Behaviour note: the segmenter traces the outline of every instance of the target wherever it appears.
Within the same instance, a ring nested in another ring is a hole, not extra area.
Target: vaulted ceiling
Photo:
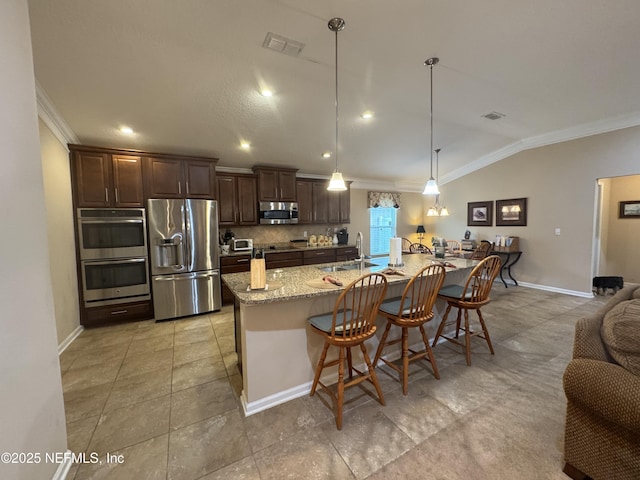
[[[29,0],[36,80],[48,99],[82,144],[218,157],[220,167],[244,169],[256,164],[292,166],[307,174],[329,176],[335,167],[334,158],[322,159],[321,153],[335,150],[335,35],[326,27],[330,17],[343,17],[347,25],[338,38],[340,128],[339,167],[346,179],[409,190],[421,190],[429,174],[429,69],[422,64],[429,57],[441,58],[433,73],[434,149],[439,147],[439,175],[444,181],[528,147],[640,123],[640,3],[636,0],[540,0],[533,2],[506,0],[475,1],[389,0]],[[299,55],[284,54],[262,46],[269,32],[304,45]],[[494,121],[483,117],[493,111],[505,116]],[[135,131],[127,136],[118,130],[124,124]],[[262,87],[273,91],[272,98],[259,95]],[[375,112],[371,120],[361,118],[364,111]],[[248,151],[239,147],[243,140],[250,143]]]

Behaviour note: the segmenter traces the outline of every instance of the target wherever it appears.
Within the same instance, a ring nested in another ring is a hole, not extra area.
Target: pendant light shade
[[[433,176],[433,66],[439,62],[439,58],[434,57],[426,60],[424,64],[429,66],[430,70],[430,117],[429,115],[430,123],[430,141],[429,145],[430,155],[430,177],[425,186],[423,193],[423,195],[438,195],[439,191],[437,183]]]
[[[423,193],[423,195],[437,195],[439,194],[439,190],[436,182],[435,179],[431,178],[427,181]]]
[[[435,203],[427,212],[427,216],[449,216],[449,212],[447,208],[442,206],[440,203],[440,193],[438,192],[435,197]],[[439,153],[441,149],[435,149],[436,157],[436,182],[438,178],[439,166]]]
[[[343,178],[340,172],[337,171],[332,174],[327,190],[332,191],[343,191],[347,189]]]
[[[328,28],[335,33],[335,170],[332,176],[327,190],[332,191],[345,191],[347,188],[341,173],[338,170],[339,116],[338,87],[338,32],[344,29],[345,22],[342,18],[334,17],[328,23]]]

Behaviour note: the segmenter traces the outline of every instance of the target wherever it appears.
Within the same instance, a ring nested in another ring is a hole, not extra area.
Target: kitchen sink
[[[367,268],[377,266],[376,264],[368,262],[361,262],[363,263],[357,262],[359,263],[351,263],[339,265],[321,267],[317,267],[322,271],[327,272],[333,272],[353,270],[363,268]]]

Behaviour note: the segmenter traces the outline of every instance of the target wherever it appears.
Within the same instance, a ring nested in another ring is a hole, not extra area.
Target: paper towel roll
[[[402,266],[402,239],[399,237],[394,237],[390,239],[390,253],[389,264],[396,266]]]

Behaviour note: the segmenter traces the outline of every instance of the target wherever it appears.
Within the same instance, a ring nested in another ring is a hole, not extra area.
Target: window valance
[[[401,204],[401,193],[383,192],[368,191],[368,208],[376,208],[380,207],[387,208],[400,208]]]

